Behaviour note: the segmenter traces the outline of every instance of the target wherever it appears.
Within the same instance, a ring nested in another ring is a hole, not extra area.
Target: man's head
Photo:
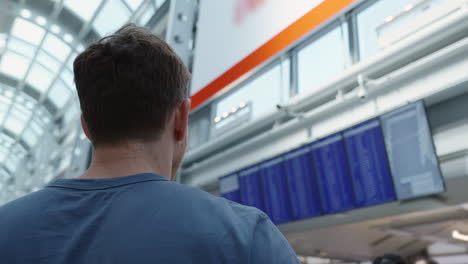
[[[74,75],[82,112],[82,121],[84,129],[96,149],[100,147],[111,146],[135,142],[144,144],[161,140],[171,141],[175,155],[174,160],[181,159],[184,151],[187,131],[187,117],[189,109],[189,103],[187,91],[190,74],[182,62],[166,42],[142,28],[131,25],[126,25],[114,34],[104,38],[91,45],[74,60]]]

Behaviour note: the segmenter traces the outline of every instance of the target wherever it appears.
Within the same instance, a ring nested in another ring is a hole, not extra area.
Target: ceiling
[[[66,128],[75,127],[70,124],[78,122],[79,113],[78,102],[74,86],[72,65],[75,58],[90,43],[130,22],[145,26],[165,0],[1,0],[0,5],[0,190],[15,178],[22,164],[36,149],[47,147],[51,152],[62,144],[66,135],[72,133]]]
[[[448,208],[399,215],[394,217],[389,217],[354,223],[316,229],[307,232],[287,233],[286,236],[299,255],[325,257],[339,259],[364,261],[389,253],[401,255],[407,257],[423,252],[428,246],[434,243],[444,243],[468,248],[468,242],[457,240],[452,237],[452,233],[455,229],[463,234],[468,234],[468,209],[457,206]]]

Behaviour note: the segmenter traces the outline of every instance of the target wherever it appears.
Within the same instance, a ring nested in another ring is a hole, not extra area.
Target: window
[[[71,89],[75,89],[74,81],[74,77],[73,73],[69,70],[68,69],[64,69],[61,74],[60,77],[67,86]]]
[[[148,5],[144,12],[139,18],[138,20],[138,24],[142,25],[146,25],[152,17],[154,15],[155,11],[154,7],[152,5]]]
[[[71,50],[70,46],[69,46],[63,41],[59,38],[52,34],[48,34],[45,40],[43,45],[43,49],[56,58],[61,61],[65,61],[69,54]]]
[[[0,52],[2,52],[5,47],[6,43],[6,38],[7,38],[5,34],[1,34],[0,32]]]
[[[102,10],[99,14],[94,23],[94,26],[98,33],[102,36],[112,33],[118,29],[126,23],[130,17],[131,13],[129,9],[120,1],[108,1]]]
[[[344,70],[350,63],[350,59],[348,50],[346,25],[342,25],[335,28],[323,35],[315,39],[313,39],[311,43],[299,50],[297,54],[298,66],[298,94],[316,89],[321,85],[330,80]]]
[[[12,28],[11,30],[11,34],[16,37],[30,43],[34,45],[39,45],[45,33],[45,30],[41,27],[33,23],[21,18],[16,18]]]
[[[27,71],[31,60],[23,56],[8,51],[2,56],[0,64],[0,71],[18,79],[22,79]]]
[[[24,109],[20,109],[16,105],[14,106],[10,114],[7,118],[5,122],[5,127],[13,133],[18,134],[20,134],[23,130],[27,122],[31,115],[31,111],[24,111]]]
[[[36,47],[26,42],[19,39],[13,38],[11,38],[8,43],[8,49],[20,54],[26,57],[31,58],[33,57],[36,50]]]
[[[358,35],[360,59],[363,60],[375,54],[379,51],[378,38],[378,34],[377,29],[387,20],[403,11],[405,7],[418,1],[416,0],[379,0],[361,12],[357,14]]]
[[[272,111],[276,111],[276,105],[283,101],[284,90],[289,90],[289,86],[286,85],[289,83],[289,60],[287,60],[277,64],[263,73],[257,76],[253,76],[253,79],[247,81],[245,84],[235,91],[227,95],[216,104],[216,117],[218,118],[214,123],[225,124],[235,120],[235,115],[230,114],[235,113],[243,106],[250,105],[251,109],[251,118],[255,119]],[[226,120],[219,120],[220,117]],[[285,72],[284,68],[288,69]]]
[[[40,51],[38,55],[37,60],[40,64],[50,70],[51,72],[55,72],[56,73],[60,70],[61,64],[58,60],[49,55],[45,52],[44,51]]]
[[[49,92],[49,97],[53,104],[59,108],[62,108],[70,98],[71,94],[70,90],[65,84],[62,80],[57,80],[51,89],[50,94]]]
[[[101,4],[102,0],[65,0],[65,6],[81,18],[86,21],[91,19],[96,10],[99,6]]]
[[[32,67],[30,73],[28,74],[27,81],[30,85],[40,92],[43,93],[48,89],[53,80],[54,76],[54,74],[36,62]]]
[[[135,10],[142,4],[143,0],[125,0],[125,1],[129,7],[133,10]]]

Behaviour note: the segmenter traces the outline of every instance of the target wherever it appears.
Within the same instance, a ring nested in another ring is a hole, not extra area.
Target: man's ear
[[[87,138],[91,141],[91,137],[89,131],[89,130],[83,117],[83,115],[80,116],[81,124],[82,128]]]
[[[188,131],[188,118],[190,110],[191,101],[187,98],[175,109],[174,124],[174,134],[176,141],[182,141],[186,138]]]

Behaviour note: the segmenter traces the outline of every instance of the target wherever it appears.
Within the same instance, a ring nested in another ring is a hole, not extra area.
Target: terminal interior
[[[74,87],[73,61],[88,45],[130,22],[145,27],[168,42],[192,72],[190,91],[192,106],[188,147],[177,181],[242,204],[256,207],[266,212],[292,245],[302,263],[371,263],[374,258],[387,254],[397,254],[416,264],[433,263],[468,263],[468,0],[323,0],[317,1],[227,0],[0,0],[0,205],[39,190],[55,179],[78,177],[91,163],[93,150],[81,127],[79,101]]]

